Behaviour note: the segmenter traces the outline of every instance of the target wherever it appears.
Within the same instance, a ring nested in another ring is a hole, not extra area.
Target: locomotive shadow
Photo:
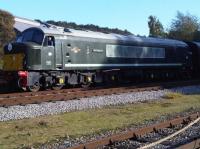
[[[175,93],[182,95],[199,95],[200,93],[200,85],[194,85],[192,86],[178,87],[170,88],[172,89],[168,89],[166,90],[170,92],[168,93],[173,93],[177,94]]]
[[[4,86],[0,86],[0,94],[5,94],[12,93],[16,93],[23,92],[23,91],[17,88],[13,88],[7,87],[5,84]]]

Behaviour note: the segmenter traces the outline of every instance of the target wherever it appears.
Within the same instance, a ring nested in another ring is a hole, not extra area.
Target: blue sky
[[[118,28],[123,29],[127,29],[133,33],[143,35],[148,35],[148,28],[147,21],[149,15],[154,15],[158,17],[163,24],[165,28],[168,28],[172,19],[175,18],[177,10],[185,13],[188,12],[199,17],[200,17],[200,0],[194,0],[191,1],[187,0],[0,0],[0,8],[11,12],[13,15],[27,18],[31,19],[50,20],[58,20],[71,22],[75,22],[79,24],[93,24],[105,27]]]

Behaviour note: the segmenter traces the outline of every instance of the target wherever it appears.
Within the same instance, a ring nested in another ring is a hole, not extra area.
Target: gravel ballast
[[[164,100],[162,97],[168,93],[171,92],[176,92],[186,94],[191,94],[200,93],[200,84],[199,86],[195,86],[181,87],[175,88],[168,90],[149,91],[137,92],[129,93],[125,93],[118,95],[110,95],[94,97],[86,98],[82,98],[78,100],[64,101],[58,101],[54,103],[48,102],[49,103],[34,104],[30,104],[23,106],[12,106],[7,108],[1,107],[0,108],[0,121],[19,120],[17,119],[31,118],[46,115],[52,115],[61,113],[65,112],[76,111],[95,108],[101,108],[104,106],[119,105],[131,103],[143,102],[145,101]]]

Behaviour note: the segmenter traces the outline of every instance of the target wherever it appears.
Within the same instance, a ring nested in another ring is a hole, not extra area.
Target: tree
[[[198,37],[199,29],[199,25],[198,18],[195,16],[188,13],[186,14],[180,13],[182,12],[177,12],[177,14],[176,19],[173,20],[169,31],[169,38],[177,39],[180,40],[184,40],[191,41]]]
[[[0,48],[1,48],[7,43],[15,38],[15,34],[14,27],[13,28],[14,24],[14,17],[8,12],[1,10],[0,11]]]
[[[154,37],[164,37],[165,35],[164,29],[162,24],[161,23],[156,17],[151,15],[148,19],[149,19],[148,23],[149,29],[149,36]]]

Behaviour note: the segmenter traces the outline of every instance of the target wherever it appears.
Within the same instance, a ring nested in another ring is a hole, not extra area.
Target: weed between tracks
[[[182,112],[191,109],[200,109],[200,95],[187,95],[187,96],[179,94],[169,93],[166,97],[162,97],[166,99],[158,102],[142,103],[117,106],[114,107],[112,106],[101,109],[91,110],[67,113],[62,114],[53,116],[46,116],[37,118],[22,120],[6,122],[0,122],[0,149],[17,148],[21,148],[34,145],[34,146],[38,146],[40,144],[50,142],[56,139],[64,138],[69,136],[73,138],[95,133],[100,133],[109,130],[114,130],[127,127],[133,125],[144,123],[146,121],[160,117],[162,115],[171,114],[177,112]]]

